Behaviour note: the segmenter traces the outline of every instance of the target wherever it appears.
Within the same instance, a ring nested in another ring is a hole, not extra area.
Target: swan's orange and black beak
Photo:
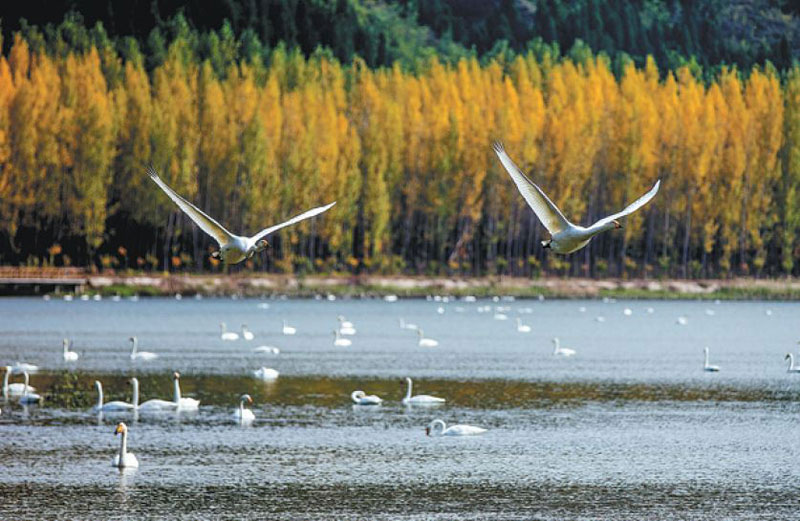
[[[620,221],[615,220],[611,222],[613,222],[615,226],[615,229],[621,229],[622,227],[622,225],[618,222]]]
[[[116,426],[114,434],[116,434],[115,435],[123,433],[124,429],[124,425],[121,423],[120,423]]]
[[[427,427],[425,428],[426,436],[430,436],[430,427]]]

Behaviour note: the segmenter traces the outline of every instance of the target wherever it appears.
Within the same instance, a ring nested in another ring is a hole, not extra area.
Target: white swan
[[[423,347],[435,347],[439,345],[439,343],[437,340],[430,338],[425,338],[423,330],[418,327],[417,332],[419,338],[418,341],[418,346]]]
[[[248,394],[243,394],[240,398],[239,402],[239,406],[234,412],[233,416],[235,421],[240,424],[249,424],[253,422],[255,418],[253,411],[245,407],[245,402],[252,404],[253,402],[252,397]]]
[[[794,358],[792,354],[788,353],[785,357],[785,360],[789,360],[789,365],[787,371],[787,372],[792,373],[800,373],[800,367],[795,366],[794,362]]]
[[[340,334],[343,335],[351,336],[356,334],[356,329],[352,327],[344,327],[340,326],[339,331]]]
[[[382,403],[382,399],[376,395],[367,395],[364,391],[360,390],[356,390],[351,393],[351,398],[353,402],[357,405],[378,405]]]
[[[500,312],[496,312],[493,316],[494,319],[497,320],[507,320],[508,318],[508,316],[504,313]]]
[[[242,338],[247,341],[250,341],[254,339],[254,334],[248,329],[246,324],[241,325]]]
[[[443,420],[439,419],[434,419],[426,428],[426,435],[443,436],[464,436],[481,434],[487,431],[486,429],[470,425],[461,424],[453,425],[448,428]],[[440,426],[441,428],[437,430],[436,426]]]
[[[354,324],[351,322],[345,319],[344,315],[339,315],[338,314],[337,319],[340,323],[340,329],[343,328],[354,328]]]
[[[339,330],[333,330],[334,339],[333,344],[334,346],[343,347],[347,347],[352,345],[352,341],[350,339],[342,338],[340,334]]]
[[[263,345],[257,347],[253,349],[253,352],[260,353],[270,353],[276,355],[280,353],[280,349],[278,347]]]
[[[279,375],[278,371],[274,369],[265,367],[262,367],[257,370],[253,371],[254,377],[263,381],[271,381],[277,379]]]
[[[282,334],[287,335],[294,335],[296,332],[296,328],[288,325],[287,321],[283,320]]]
[[[131,361],[141,360],[144,361],[149,361],[154,359],[158,357],[156,353],[145,351],[138,351],[138,338],[134,336],[129,338],[132,345],[130,356]]]
[[[719,372],[720,370],[719,366],[711,365],[709,363],[709,348],[705,346],[704,351],[704,368],[703,368],[705,372]]]
[[[175,411],[178,409],[178,403],[174,400],[151,399],[139,404],[139,384],[137,378],[132,378],[131,382],[133,386],[133,402],[138,410],[145,413],[152,412]]]
[[[227,331],[227,327],[225,322],[221,322],[220,325],[221,332],[220,336],[221,340],[226,341],[238,341],[239,337],[238,333],[234,332]]]
[[[63,360],[68,362],[77,361],[79,357],[78,352],[70,351],[69,348],[72,342],[65,338],[62,343],[63,349]]]
[[[412,389],[413,383],[410,377],[406,377],[405,379],[407,383],[407,391],[406,396],[402,399],[402,403],[408,405],[410,404],[415,405],[425,405],[440,404],[445,402],[445,399],[428,395],[420,395],[412,396]]]
[[[622,227],[617,219],[624,217],[642,207],[654,197],[658,191],[660,184],[660,180],[645,194],[621,211],[601,219],[587,228],[572,224],[538,186],[534,183],[517,167],[506,153],[502,144],[497,141],[494,145],[494,150],[504,167],[511,177],[525,200],[551,235],[551,239],[542,241],[543,248],[551,248],[555,253],[566,254],[571,253],[586,246],[595,235],[604,231]]]
[[[406,323],[402,317],[400,317],[399,320],[399,324],[401,329],[413,330],[417,330],[418,328],[419,327],[415,324],[411,323]]]
[[[198,227],[217,241],[221,250],[212,253],[212,257],[220,259],[225,263],[232,264],[238,263],[266,249],[269,245],[265,237],[278,230],[314,216],[326,211],[336,204],[335,202],[324,206],[311,209],[280,224],[265,228],[252,237],[238,236],[231,233],[213,219],[175,192],[160,179],[154,169],[151,167],[147,170],[150,177],[173,201],[177,206],[193,220]]]
[[[36,392],[35,388],[29,385],[22,383],[15,383],[9,384],[9,378],[13,371],[11,366],[4,366],[5,372],[2,391],[4,397],[8,399],[8,396],[20,396],[24,394],[26,390],[29,392]]]
[[[676,320],[676,324],[679,325],[684,326],[688,324],[688,318],[684,316],[679,316]]]
[[[29,390],[29,375],[27,372],[23,372],[24,380],[24,390],[23,394],[19,397],[19,403],[24,404],[30,404],[39,403],[43,400],[41,396]]]
[[[112,401],[107,403],[103,403],[104,399],[104,395],[101,382],[96,380],[94,383],[98,396],[97,404],[92,409],[93,412],[116,412],[131,411],[137,408],[135,404],[121,401]],[[138,396],[135,395],[134,397],[138,403]]]
[[[521,319],[517,317],[516,321],[517,325],[517,331],[521,333],[528,333],[531,331],[531,327],[528,325],[522,324]]]
[[[198,410],[200,401],[199,400],[187,397],[181,397],[181,392],[179,383],[180,375],[178,372],[174,372],[173,376],[174,384],[174,395],[173,400],[177,405],[178,410]]]
[[[139,466],[138,460],[134,454],[130,452],[127,452],[127,441],[128,429],[124,422],[120,422],[116,427],[114,434],[121,434],[121,439],[119,451],[114,457],[112,461],[112,466],[120,468],[135,468]]]
[[[559,338],[555,337],[552,341],[554,345],[553,356],[562,356],[567,357],[575,355],[576,353],[575,349],[561,347],[560,344]]]

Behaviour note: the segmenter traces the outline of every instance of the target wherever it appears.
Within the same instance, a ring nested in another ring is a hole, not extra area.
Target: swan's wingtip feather
[[[156,180],[154,179],[159,179],[159,175],[158,174],[154,168],[153,165],[146,165],[146,171],[150,178]]]
[[[505,151],[504,146],[502,142],[498,140],[493,143],[493,149],[497,154],[504,153]]]

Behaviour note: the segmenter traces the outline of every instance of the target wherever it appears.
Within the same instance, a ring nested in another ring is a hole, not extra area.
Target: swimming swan
[[[141,404],[139,404],[139,382],[135,377],[130,380],[133,386],[133,402],[137,407],[138,410],[145,413],[150,412],[177,411],[179,405],[173,400],[152,399],[148,400]]]
[[[283,324],[282,333],[285,335],[294,335],[296,332],[296,328],[288,325],[287,321],[283,319]]]
[[[173,373],[174,389],[174,395],[173,400],[177,405],[178,410],[198,410],[200,401],[199,400],[187,397],[181,397],[181,392],[179,382],[180,375],[177,371]]]
[[[243,394],[240,398],[239,402],[239,406],[234,412],[233,416],[235,421],[240,424],[248,424],[253,422],[255,418],[254,413],[249,409],[245,407],[245,402],[252,404],[253,402],[252,397],[248,394]]]
[[[112,461],[112,466],[119,468],[135,468],[139,466],[137,458],[133,453],[127,452],[127,439],[128,429],[124,422],[120,422],[116,427],[114,435],[121,434],[121,439],[119,451],[114,457]]]
[[[96,380],[94,383],[98,396],[97,404],[92,409],[93,412],[116,412],[131,411],[137,408],[135,404],[121,401],[113,401],[103,404],[104,396],[102,385],[100,381]],[[138,402],[138,389],[134,389],[137,391],[134,396],[136,402]]]
[[[335,202],[321,207],[314,208],[294,217],[283,223],[266,228],[251,237],[240,236],[234,235],[198,208],[175,192],[161,180],[154,169],[150,167],[147,172],[151,178],[183,212],[187,214],[198,227],[217,241],[221,250],[212,253],[212,257],[219,259],[228,264],[238,263],[266,249],[269,244],[265,237],[278,230],[314,216],[326,211],[336,204]]]
[[[131,361],[139,360],[148,361],[155,359],[159,356],[152,352],[142,351],[138,351],[138,340],[136,336],[128,338],[132,345],[130,356]]]
[[[63,360],[68,362],[77,361],[79,357],[78,352],[70,351],[69,348],[71,346],[71,342],[65,338],[62,343],[63,349]]]
[[[356,390],[351,393],[351,398],[353,402],[357,405],[380,405],[383,400],[376,395],[367,395],[364,391],[360,390]]]
[[[406,377],[405,379],[407,383],[407,391],[406,396],[402,399],[402,403],[408,405],[410,404],[415,405],[425,405],[440,404],[445,402],[445,399],[428,395],[420,395],[412,396],[412,389],[413,383],[410,377]]]
[[[2,391],[5,398],[9,396],[20,396],[24,394],[26,389],[30,392],[36,392],[35,388],[29,385],[26,388],[26,384],[22,383],[17,383],[9,384],[9,379],[12,372],[12,366],[4,366],[5,372]]]
[[[42,401],[42,397],[40,395],[30,391],[29,389],[33,389],[29,385],[29,375],[27,372],[23,372],[24,380],[24,390],[23,394],[19,397],[19,403],[24,404],[30,404],[39,403]]]
[[[333,330],[334,339],[333,344],[335,346],[345,347],[353,345],[351,339],[341,338],[339,330]]]
[[[601,219],[587,228],[572,224],[538,186],[534,183],[517,167],[506,153],[502,144],[496,141],[493,148],[500,161],[513,180],[522,196],[551,235],[551,239],[542,241],[542,247],[552,249],[555,253],[568,254],[585,247],[596,234],[609,230],[623,228],[617,219],[624,217],[639,209],[652,199],[658,191],[660,184],[660,180],[645,194],[621,211]]]
[[[263,381],[271,381],[277,379],[279,375],[278,371],[274,369],[265,367],[262,366],[260,369],[253,371],[254,377]]]
[[[423,347],[435,347],[439,345],[439,343],[437,340],[430,338],[425,338],[422,328],[418,328],[417,333],[419,338],[418,341],[418,346]]]
[[[453,425],[448,428],[443,420],[439,419],[434,419],[426,428],[426,435],[443,436],[464,436],[481,434],[487,431],[486,429],[470,425],[461,424]],[[438,430],[437,426],[442,427]]]
[[[704,368],[703,368],[705,372],[719,372],[720,370],[719,366],[711,365],[709,363],[709,348],[705,346],[704,351]]]
[[[254,339],[254,334],[248,329],[246,324],[241,325],[242,338],[245,340],[250,341]]]
[[[280,349],[278,347],[263,345],[257,347],[253,349],[253,352],[260,353],[270,353],[276,355],[280,353]]]
[[[567,357],[572,356],[576,354],[576,350],[569,348],[561,348],[559,338],[555,337],[552,341],[554,345],[553,356],[562,356]]]
[[[787,371],[787,372],[792,373],[800,373],[800,367],[794,366],[794,361],[793,354],[789,353],[785,355],[785,360],[789,360],[789,365]]]
[[[411,323],[407,323],[403,320],[405,319],[401,317],[399,319],[399,324],[401,329],[413,330],[417,330],[418,328],[419,327],[415,324]]]
[[[239,339],[238,333],[234,332],[227,331],[227,328],[225,322],[221,322],[220,325],[221,332],[220,336],[221,340],[226,341],[235,341]]]
[[[521,319],[517,317],[516,321],[517,325],[517,331],[523,333],[528,333],[531,331],[531,327],[528,325],[522,324]]]

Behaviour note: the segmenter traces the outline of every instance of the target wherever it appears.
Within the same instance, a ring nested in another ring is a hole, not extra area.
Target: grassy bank
[[[423,298],[430,295],[473,296],[478,298],[505,295],[521,298],[586,298],[724,300],[800,300],[800,279],[776,279],[646,280],[551,278],[530,279],[503,277],[462,278],[453,277],[351,276],[305,276],[236,274],[231,275],[143,274],[129,275],[86,275],[87,282],[79,291],[90,295],[115,296],[164,296],[201,294],[207,296],[255,296],[286,295],[291,297],[310,298],[331,294],[341,297],[381,297],[389,295]],[[45,288],[46,292],[61,293],[53,288]]]

